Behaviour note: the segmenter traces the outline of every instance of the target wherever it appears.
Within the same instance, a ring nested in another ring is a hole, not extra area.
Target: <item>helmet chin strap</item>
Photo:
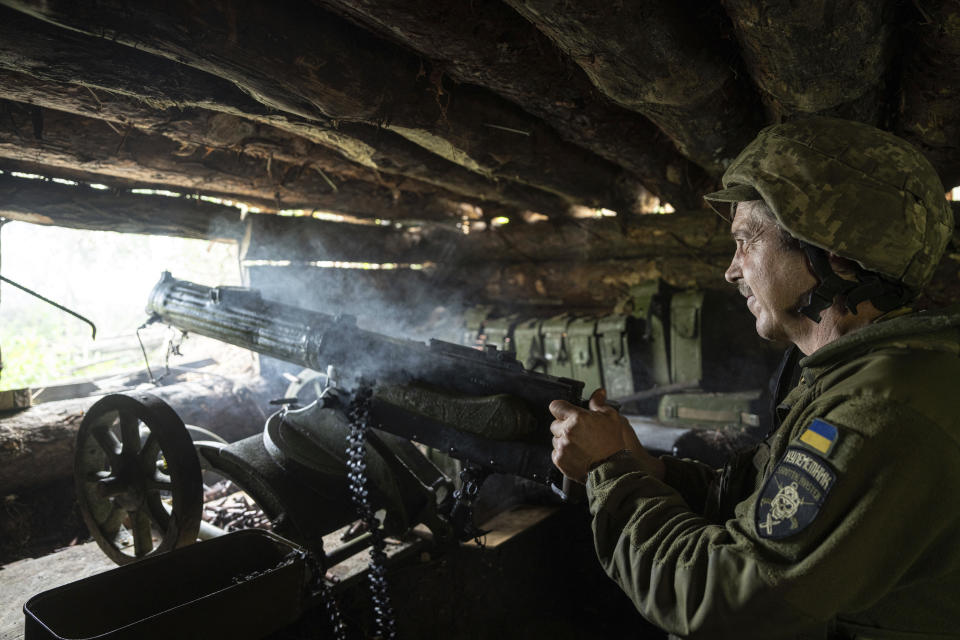
[[[833,305],[836,296],[842,295],[848,310],[856,316],[858,304],[864,301],[870,300],[879,311],[887,311],[901,306],[911,298],[909,292],[899,283],[883,278],[877,274],[868,272],[858,274],[856,281],[846,280],[837,275],[830,264],[829,255],[825,250],[802,242],[802,247],[818,282],[817,286],[810,292],[809,299],[798,311],[818,324],[821,319],[821,312]]]

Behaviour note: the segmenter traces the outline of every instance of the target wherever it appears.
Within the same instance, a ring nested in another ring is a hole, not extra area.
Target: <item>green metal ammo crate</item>
[[[756,404],[761,395],[761,390],[739,392],[713,393],[691,392],[665,395],[661,398],[658,411],[658,418],[664,425],[702,429],[712,429],[729,428],[746,429],[759,426],[760,420]]]

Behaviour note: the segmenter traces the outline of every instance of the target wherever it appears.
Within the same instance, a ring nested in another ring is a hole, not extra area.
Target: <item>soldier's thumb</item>
[[[608,408],[606,401],[606,393],[604,388],[598,388],[591,395],[588,405],[590,410],[595,411],[603,411]]]

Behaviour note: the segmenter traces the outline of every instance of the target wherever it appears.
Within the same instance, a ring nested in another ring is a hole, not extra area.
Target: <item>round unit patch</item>
[[[836,474],[827,462],[819,456],[807,450],[797,447],[790,447],[765,484],[756,506],[755,523],[759,536],[769,539],[782,539],[796,534],[804,529],[814,520],[836,479]]]

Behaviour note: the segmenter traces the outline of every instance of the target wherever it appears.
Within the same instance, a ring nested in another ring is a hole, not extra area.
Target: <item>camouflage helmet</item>
[[[931,164],[916,148],[900,138],[865,124],[833,118],[812,117],[765,128],[735,159],[721,178],[725,189],[704,196],[711,204],[763,199],[780,225],[795,238],[858,263],[864,268],[902,283],[910,289],[919,290],[930,280],[953,230],[953,218],[941,181]]]

